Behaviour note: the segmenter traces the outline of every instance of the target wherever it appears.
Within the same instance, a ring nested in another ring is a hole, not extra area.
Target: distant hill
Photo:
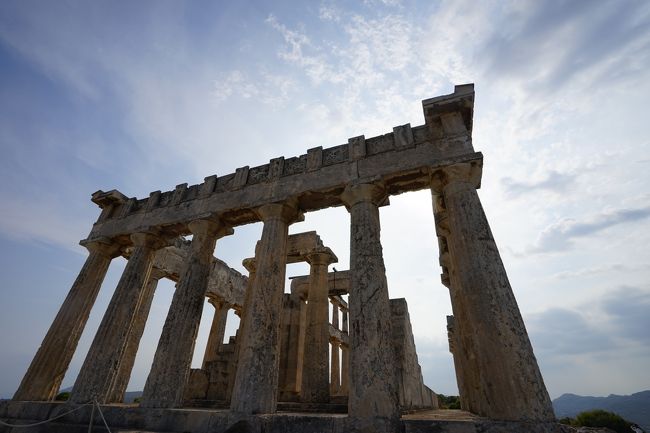
[[[601,409],[616,413],[627,420],[637,424],[646,431],[650,431],[650,389],[630,395],[621,396],[612,394],[606,397],[599,397],[581,396],[573,394],[564,394],[552,402],[556,416],[559,418],[566,417],[573,417],[579,413],[584,411],[596,409]]]

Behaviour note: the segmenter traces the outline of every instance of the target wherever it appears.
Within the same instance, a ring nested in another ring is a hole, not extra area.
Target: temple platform
[[[236,420],[231,418],[229,411],[222,409],[186,408],[180,409],[142,409],[135,405],[115,405],[100,405],[101,410],[112,433],[183,433],[187,432],[198,433],[344,433],[353,431],[348,428],[347,414],[282,412],[271,415],[259,415],[251,417],[235,426]],[[7,427],[0,424],[0,433],[85,433],[89,431],[92,409],[92,405],[82,406],[59,402],[24,402],[2,401],[0,405],[0,421],[22,427]],[[563,433],[570,432],[567,427],[554,423],[539,423],[511,422],[488,420],[460,410],[429,410],[402,415],[400,433]],[[94,410],[92,432],[107,432],[99,413]],[[31,427],[22,426],[52,419],[73,409],[77,410],[51,422]]]

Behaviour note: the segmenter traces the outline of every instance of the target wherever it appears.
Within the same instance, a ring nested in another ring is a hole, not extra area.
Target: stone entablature
[[[256,208],[269,203],[295,201],[302,212],[343,205],[340,195],[348,184],[368,181],[383,184],[389,195],[429,188],[432,169],[460,162],[472,162],[482,165],[482,154],[474,152],[471,139],[471,122],[474,94],[473,85],[456,86],[455,93],[422,101],[427,124],[415,127],[408,124],[394,128],[392,133],[367,139],[362,136],[351,138],[347,144],[325,149],[320,148],[310,149],[307,154],[294,158],[275,158],[268,164],[253,168],[241,167],[234,174],[207,177],[204,183],[188,187],[184,183],[165,193],[156,191],[144,199],[128,198],[118,191],[97,191],[91,199],[103,209],[88,238],[106,237],[111,238],[119,237],[128,244],[127,234],[140,231],[161,230],[167,234],[187,234],[189,221],[216,214],[228,225],[235,226],[261,221]],[[297,169],[303,165],[295,161],[304,161],[304,169]]]

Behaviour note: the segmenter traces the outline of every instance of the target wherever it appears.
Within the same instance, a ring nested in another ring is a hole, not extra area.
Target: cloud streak
[[[576,240],[596,234],[609,228],[614,226],[632,223],[647,219],[650,215],[650,206],[645,207],[628,209],[622,209],[601,213],[596,215],[592,218],[580,221],[574,219],[566,218],[559,221],[548,226],[542,231],[534,245],[528,247],[526,254],[550,253],[566,251],[572,248]]]

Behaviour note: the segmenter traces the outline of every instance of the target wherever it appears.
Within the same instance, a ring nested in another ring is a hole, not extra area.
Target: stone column
[[[380,239],[379,205],[388,201],[385,192],[377,186],[370,184],[348,185],[341,197],[351,215],[350,267],[351,279],[351,291],[349,296],[350,328],[350,367],[351,371],[348,408],[349,418],[354,429],[382,432],[392,432],[398,430],[400,416],[399,407],[396,357],[391,341],[391,330],[389,298]]]
[[[143,335],[146,323],[159,279],[163,277],[160,271],[153,269],[145,290],[128,339],[123,357],[111,394],[109,398],[109,402],[122,403],[130,378],[142,335]]]
[[[280,342],[280,326],[282,311],[282,297],[284,290],[285,280],[288,227],[291,222],[296,220],[300,214],[294,204],[266,204],[258,209],[258,213],[264,224],[262,235],[256,255],[256,277],[252,285],[248,308],[244,312],[246,326],[240,350],[237,370],[231,403],[231,411],[235,417],[261,413],[275,413],[277,403]]]
[[[213,259],[213,255],[217,239],[233,232],[231,228],[224,225],[217,217],[210,219],[191,221],[187,226],[193,235],[189,254],[178,282],[156,352],[150,373],[145,384],[142,398],[141,407],[181,407],[183,400],[183,395],[189,376],[196,338],[199,327]]]
[[[475,413],[482,413],[486,411],[485,406],[489,404],[482,394],[480,383],[480,374],[476,361],[476,336],[473,330],[474,325],[464,306],[464,298],[461,292],[457,290],[458,282],[456,277],[452,286],[451,277],[456,272],[450,258],[448,243],[450,237],[449,224],[443,196],[432,189],[433,208],[439,247],[440,263],[442,269],[441,282],[449,289],[453,313],[453,339],[449,340],[451,349],[453,345],[453,357],[459,395],[461,405],[461,409]]]
[[[45,401],[52,400],[56,395],[72,358],[111,261],[120,251],[119,245],[112,243],[106,239],[98,239],[93,241],[84,241],[80,243],[89,250],[89,255],[54,320],[13,397],[14,401]]]
[[[459,164],[434,172],[432,176],[432,188],[441,192],[447,214],[450,234],[448,244],[453,271],[451,275],[451,286],[458,292],[461,308],[472,324],[471,330],[475,335],[475,363],[480,380],[479,384],[484,404],[479,415],[502,420],[516,420],[549,421],[554,419],[554,413],[505,270],[476,190],[480,176],[480,167],[476,165]]]
[[[311,253],[307,256],[307,260],[310,265],[310,283],[308,292],[306,320],[305,347],[303,362],[301,397],[303,402],[324,403],[329,402],[329,362],[328,358],[329,346],[329,331],[328,310],[329,290],[327,269],[329,264],[335,261],[335,256],[329,251],[324,250]]]
[[[340,376],[340,366],[339,349],[340,343],[337,339],[331,338],[331,359],[330,382],[330,392],[332,396],[339,394],[341,385]]]
[[[137,233],[130,236],[134,248],[121,277],[87,355],[76,380],[69,401],[76,403],[85,403],[95,398],[100,403],[107,403],[115,381],[140,302],[151,272],[155,251],[165,245],[163,239],[151,233]]]
[[[207,362],[215,360],[222,344],[224,339],[227,317],[230,306],[223,302],[213,299],[209,299],[209,302],[214,306],[215,310],[206,348],[202,365],[205,370]]]
[[[347,308],[343,308],[341,309],[342,315],[342,326],[341,331],[345,333],[348,333],[348,310]]]
[[[242,265],[249,271],[248,279],[243,306],[239,311],[236,311],[240,319],[239,326],[236,336],[234,359],[229,370],[228,383],[228,388],[226,394],[227,403],[230,403],[232,399],[232,395],[234,387],[236,375],[239,363],[239,355],[242,344],[242,341],[245,341],[246,329],[246,318],[245,311],[250,310],[252,287],[256,277],[256,262],[254,258],[247,258],[242,261]]]
[[[331,323],[334,328],[338,330],[340,330],[339,325],[339,304],[336,302],[331,302],[332,306],[332,314]]]
[[[345,344],[341,344],[341,382],[339,394],[347,396],[349,392],[349,347]]]

